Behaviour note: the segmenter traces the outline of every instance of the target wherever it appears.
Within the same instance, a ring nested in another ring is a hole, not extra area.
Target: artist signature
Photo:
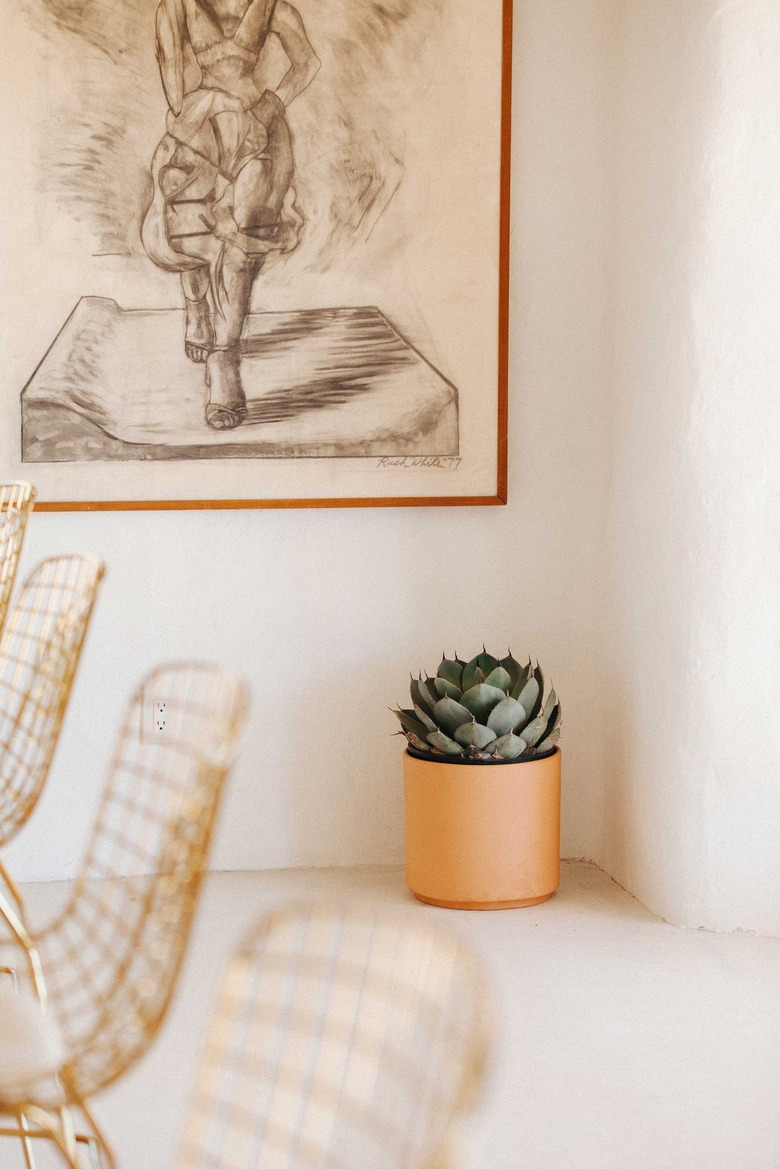
[[[380,457],[377,462],[377,469],[391,468],[396,469],[436,469],[448,471],[453,471],[458,469],[462,461],[462,457],[422,456],[402,456],[400,457]]]

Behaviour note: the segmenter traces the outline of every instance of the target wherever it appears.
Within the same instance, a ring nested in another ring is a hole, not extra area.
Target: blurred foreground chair
[[[99,587],[105,571],[101,561],[90,555],[71,555],[44,560],[26,580],[8,616],[0,642],[0,850],[17,834],[34,810],[48,775]],[[24,908],[18,888],[0,858],[0,873],[7,895],[0,890],[0,914],[20,941],[26,936]]]
[[[35,491],[27,482],[0,482],[0,634],[3,628],[15,579],[28,519],[34,505]]]
[[[0,997],[0,1035],[29,1034],[28,1053],[18,1071],[13,1050],[4,1052],[0,1041],[0,1110],[9,1120],[0,1126],[0,1136],[20,1137],[30,1167],[36,1137],[54,1140],[70,1165],[77,1165],[79,1141],[102,1153],[110,1166],[114,1160],[92,1116],[87,1100],[117,1079],[146,1052],[162,1024],[172,996],[191,927],[224,782],[234,760],[248,705],[245,685],[230,671],[200,663],[162,666],[146,679],[129,704],[83,868],[65,908],[47,928],[30,933],[26,948],[32,969],[41,966],[45,981],[45,1027],[37,1024],[33,1001],[22,994]],[[81,1109],[87,1132],[76,1134],[72,1108]],[[159,700],[165,703],[164,725],[153,717]]]
[[[472,955],[450,935],[405,918],[324,907],[305,907],[274,913],[249,936],[229,966],[209,1033],[177,1169],[436,1169],[446,1163],[448,1136],[458,1115],[474,1104],[484,1067],[487,1043],[485,988]]]

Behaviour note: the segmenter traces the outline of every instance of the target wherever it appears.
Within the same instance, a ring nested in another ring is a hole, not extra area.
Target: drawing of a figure
[[[206,419],[211,427],[222,430],[238,427],[247,413],[241,377],[239,345],[255,280],[269,254],[291,252],[298,244],[303,222],[294,202],[292,141],[285,110],[308,87],[320,65],[299,13],[288,0],[159,0],[156,29],[159,69],[169,109],[165,134],[152,160],[153,198],[143,224],[142,239],[149,257],[163,269],[180,274],[185,306],[185,350],[190,361],[204,363],[207,392]],[[277,36],[290,64],[276,90],[259,88],[256,79],[270,37]]]

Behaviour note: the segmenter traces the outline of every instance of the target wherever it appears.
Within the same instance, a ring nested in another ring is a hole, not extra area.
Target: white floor
[[[289,899],[353,900],[394,905],[410,914],[432,914],[467,938],[482,957],[493,981],[498,1005],[498,1043],[483,1105],[465,1164],[496,1169],[773,1169],[780,1167],[780,940],[679,930],[658,920],[592,865],[565,864],[561,889],[552,901],[536,908],[496,913],[456,913],[422,906],[406,891],[400,869],[313,870],[213,875],[208,882],[180,991],[161,1038],[145,1061],[97,1102],[96,1108],[120,1156],[121,1169],[161,1169],[172,1166],[195,1071],[201,1033],[211,1005],[221,964],[244,932],[267,908]],[[62,886],[36,885],[26,891],[36,919],[62,895]],[[0,1150],[1,1169],[19,1164],[16,1152],[5,1143]]]

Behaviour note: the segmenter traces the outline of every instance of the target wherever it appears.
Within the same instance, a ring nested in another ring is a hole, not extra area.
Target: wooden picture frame
[[[155,30],[141,0],[88,3],[80,17],[62,0],[3,0],[11,26],[4,116],[21,134],[22,149],[9,162],[10,181],[0,191],[0,214],[20,231],[4,233],[5,319],[26,325],[0,335],[10,376],[0,398],[2,474],[36,483],[39,511],[454,506],[497,506],[507,502],[510,180],[513,0],[334,0],[325,20],[312,0],[160,0]],[[137,92],[108,88],[123,71],[144,78]],[[261,64],[266,47],[276,71],[264,90]],[[185,321],[187,362],[170,337]],[[356,191],[368,208],[354,227]],[[178,275],[187,312],[168,306],[178,294]],[[143,174],[147,201],[135,220]]]

